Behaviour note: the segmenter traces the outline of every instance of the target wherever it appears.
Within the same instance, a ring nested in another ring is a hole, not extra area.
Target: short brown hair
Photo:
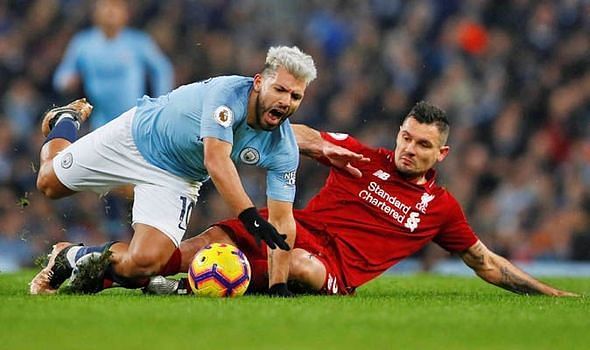
[[[435,124],[441,135],[441,144],[445,144],[449,135],[450,127],[449,121],[444,111],[437,107],[425,101],[421,101],[416,103],[407,115],[401,120],[402,125],[406,119],[410,117],[414,118],[417,121],[422,124]]]

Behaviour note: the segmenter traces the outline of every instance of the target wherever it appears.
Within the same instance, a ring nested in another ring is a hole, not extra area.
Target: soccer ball
[[[251,277],[251,267],[245,255],[237,248],[229,244],[212,243],[198,251],[190,265],[188,273],[188,281],[194,294],[198,296],[221,297],[234,297],[243,295],[247,290]]]

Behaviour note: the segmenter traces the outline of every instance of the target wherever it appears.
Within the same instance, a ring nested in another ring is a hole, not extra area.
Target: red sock
[[[176,248],[172,255],[166,264],[162,269],[160,272],[160,275],[165,276],[173,275],[179,273],[179,269],[181,264],[181,254],[180,249]]]
[[[103,281],[103,289],[107,289],[112,287],[113,283],[114,282],[110,279],[105,277]]]

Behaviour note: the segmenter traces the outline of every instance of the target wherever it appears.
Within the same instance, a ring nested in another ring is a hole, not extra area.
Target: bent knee
[[[64,186],[59,180],[53,171],[54,170],[40,170],[37,179],[36,185],[38,190],[42,193],[47,197],[51,199],[57,199],[62,198],[69,195],[74,192]]]

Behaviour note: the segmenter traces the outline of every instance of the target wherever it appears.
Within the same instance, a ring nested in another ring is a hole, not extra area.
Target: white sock
[[[74,123],[77,129],[79,130],[80,128],[80,124],[75,118],[73,115],[67,112],[63,112],[58,118],[54,125],[56,125],[65,118],[71,119]]]
[[[84,248],[81,246],[74,246],[69,249],[66,254],[66,258],[71,267],[75,267],[76,265],[76,263],[75,258],[78,251],[82,248]]]

